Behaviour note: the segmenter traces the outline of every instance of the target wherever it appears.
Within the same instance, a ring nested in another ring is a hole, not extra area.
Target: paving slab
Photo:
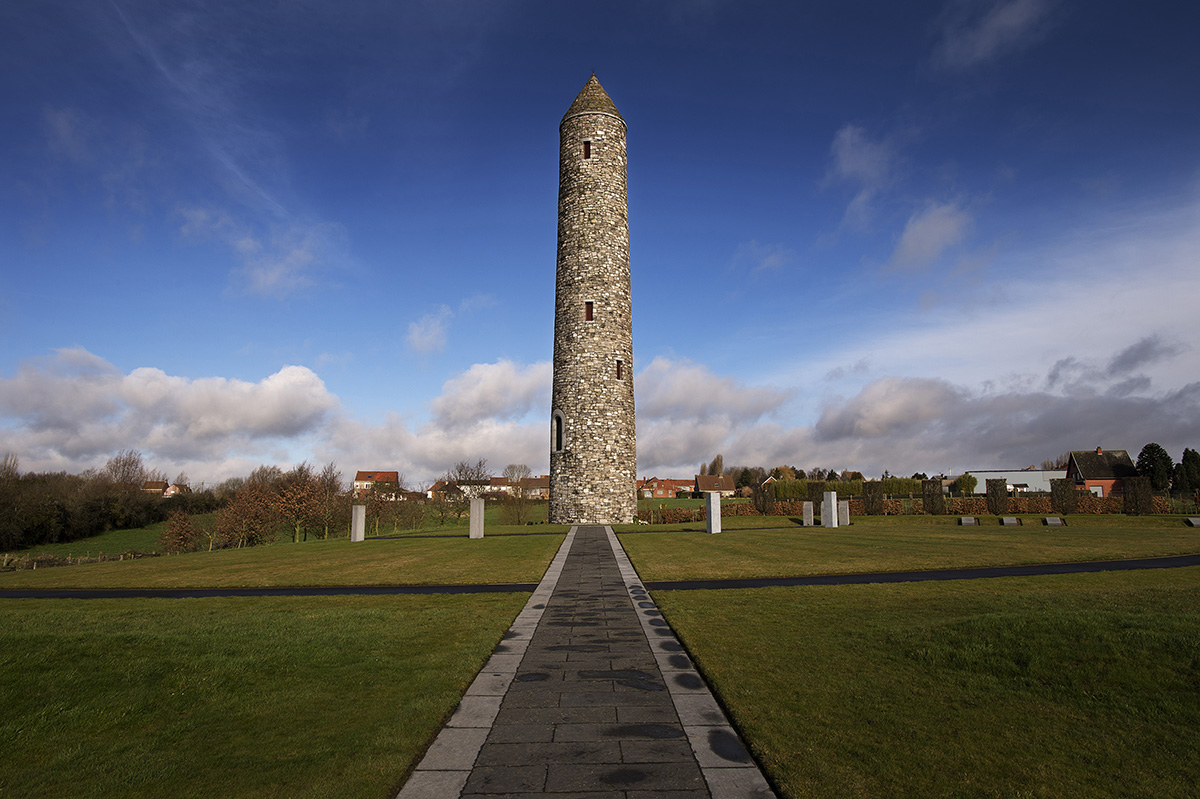
[[[647,592],[609,527],[576,526],[519,619],[522,634],[507,637],[480,673],[450,721],[397,799],[415,799],[435,775],[444,775],[445,799],[572,799],[732,799],[774,797],[763,776]]]

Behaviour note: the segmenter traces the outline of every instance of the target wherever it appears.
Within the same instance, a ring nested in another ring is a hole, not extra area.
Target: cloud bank
[[[101,357],[78,348],[24,363],[15,375],[0,379],[0,452],[16,452],[25,471],[94,469],[121,449],[141,449],[150,465],[172,474],[181,469],[209,483],[246,473],[259,463],[337,462],[345,475],[357,469],[396,468],[414,485],[435,479],[459,460],[485,458],[497,473],[508,463],[526,463],[538,474],[547,470],[550,364],[502,361],[474,365],[444,383],[427,416],[419,419],[395,413],[377,422],[354,418],[316,373],[304,366],[286,366],[256,382],[216,377],[190,379],[143,367],[123,373]],[[1124,348],[1105,361],[1059,363],[1033,387],[995,390],[968,387],[942,378],[886,376],[870,380],[849,397],[829,400],[811,423],[798,423],[788,407],[801,388],[746,384],[692,362],[658,357],[637,374],[639,475],[688,476],[719,451],[730,464],[860,469],[865,474],[956,471],[972,468],[1021,468],[1068,450],[1100,446],[1135,450],[1154,440],[1178,458],[1184,446],[1200,446],[1200,381],[1157,392],[1119,389],[1146,364],[1175,358],[1181,348],[1151,337]]]

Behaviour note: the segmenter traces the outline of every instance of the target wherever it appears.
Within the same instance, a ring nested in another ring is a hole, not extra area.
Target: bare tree
[[[275,540],[281,521],[276,502],[276,493],[267,482],[259,481],[247,484],[225,507],[218,511],[216,531],[217,537],[224,545],[241,548]]]
[[[311,468],[307,462],[302,462],[281,478],[274,501],[279,514],[288,524],[293,533],[293,543],[299,543],[302,528],[307,540],[307,525],[318,513],[319,487]]]
[[[19,465],[18,456],[14,453],[10,452],[6,452],[0,462],[0,479],[16,479],[19,475]]]
[[[278,466],[271,466],[261,465],[253,471],[246,479],[246,484],[262,484],[270,486],[274,486],[280,482],[285,475]]]
[[[1068,465],[1070,457],[1070,452],[1062,453],[1055,458],[1042,461],[1041,466],[1041,470],[1059,470],[1066,469]]]
[[[141,453],[136,450],[123,450],[107,461],[102,473],[116,485],[135,487],[140,490],[147,479],[147,471]]]
[[[709,465],[708,470],[709,475],[722,476],[724,473],[724,463],[722,454],[717,454]]]
[[[524,524],[529,510],[530,501],[527,482],[532,473],[529,467],[524,464],[510,464],[504,468],[503,476],[509,481],[509,492],[505,500],[505,511],[509,521],[514,524]]]
[[[471,497],[486,490],[490,482],[490,478],[485,459],[481,458],[477,462],[459,461],[447,475],[445,479],[457,487],[457,492],[446,491],[446,497],[457,520],[461,520],[461,516],[468,510]]]
[[[343,492],[342,473],[338,470],[335,462],[331,461],[324,468],[316,480],[317,487],[316,516],[323,529],[322,534],[322,539],[328,539],[330,529],[336,519],[340,506],[340,500]]]

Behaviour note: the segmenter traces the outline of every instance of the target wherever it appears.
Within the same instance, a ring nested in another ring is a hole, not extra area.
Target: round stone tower
[[[593,73],[560,122],[560,169],[551,432],[549,522],[567,524],[632,522],[636,514],[636,444],[633,375],[628,213],[626,182],[626,123]]]

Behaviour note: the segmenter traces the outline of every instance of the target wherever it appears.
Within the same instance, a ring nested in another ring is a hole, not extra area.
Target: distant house
[[[523,478],[520,482],[525,498],[540,499],[545,499],[549,497],[549,475],[543,475],[536,477]]]
[[[708,493],[718,493],[723,497],[732,496],[736,490],[732,475],[695,475],[694,480],[694,491],[699,494]]]
[[[488,493],[495,494],[512,494],[513,487],[508,478],[504,476],[498,477],[491,477]]]
[[[694,489],[694,481],[653,477],[639,481],[638,488],[638,495],[643,498],[675,498],[680,492],[689,493]]]
[[[143,483],[142,490],[143,492],[155,494],[159,496],[163,496],[168,488],[169,486],[168,481],[156,481],[148,480]]]
[[[438,480],[430,486],[426,493],[428,499],[435,500],[449,499],[454,500],[462,497],[464,493],[454,481]]]
[[[354,497],[361,499],[368,494],[375,483],[399,484],[399,476],[397,471],[358,471],[355,477],[353,489]]]
[[[1005,479],[1007,491],[1016,493],[1033,492],[1047,492],[1051,491],[1050,480],[1066,478],[1066,470],[1040,470],[1031,467],[1020,470],[971,470],[965,473],[978,479],[974,494],[985,494],[987,479]]]
[[[1136,468],[1126,450],[1104,451],[1100,446],[1094,451],[1072,451],[1069,456],[1065,478],[1073,480],[1077,486],[1085,489],[1100,497],[1123,494],[1123,482],[1125,478],[1137,476]]]
[[[165,497],[169,497],[181,494],[189,493],[190,489],[187,485],[175,484],[171,484],[164,490],[163,495]]]

